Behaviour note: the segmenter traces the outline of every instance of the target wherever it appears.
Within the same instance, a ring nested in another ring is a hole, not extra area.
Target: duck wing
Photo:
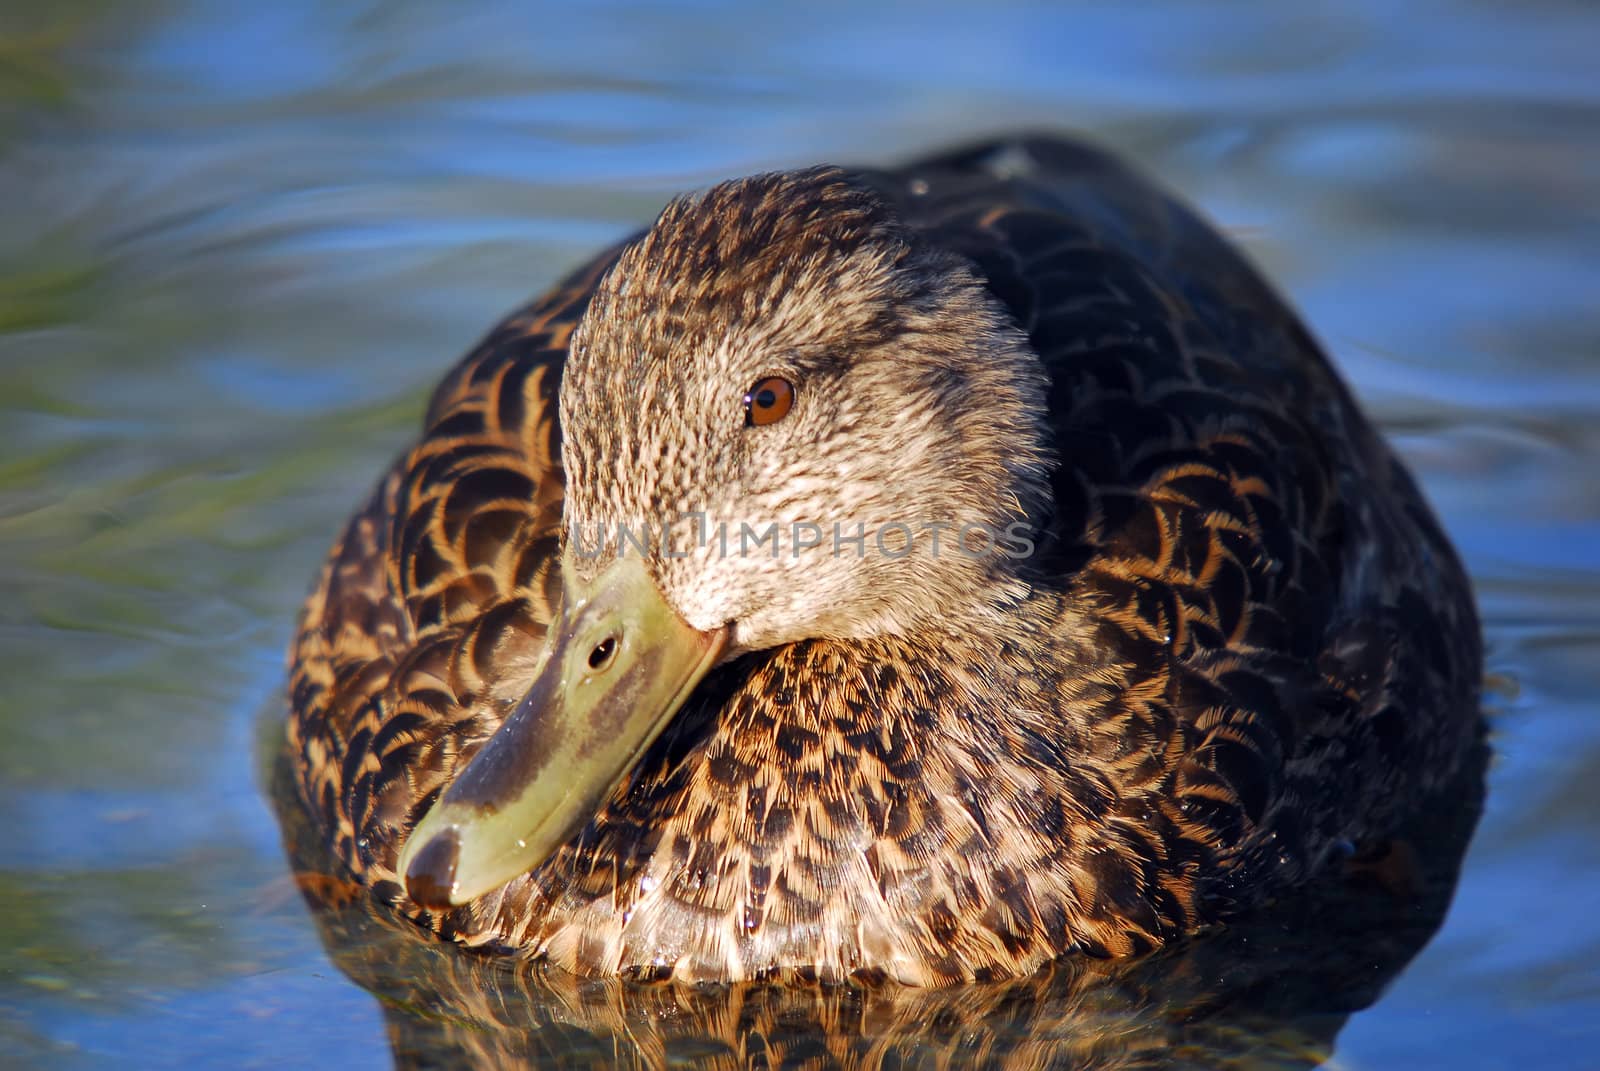
[[[463,757],[491,734],[518,696],[496,689],[532,674],[559,589],[558,550],[564,481],[559,452],[558,393],[569,336],[587,305],[593,287],[615,259],[620,247],[604,253],[495,327],[445,378],[431,397],[422,440],[395,464],[340,535],[306,605],[292,650],[290,746],[302,796],[322,824],[335,857],[392,900],[400,891],[392,870],[400,836],[430,804]],[[505,672],[524,663],[529,675]]]
[[[1056,137],[1019,137],[978,144],[864,176],[931,240],[967,256],[1031,340],[1051,379],[1048,406],[1059,464],[1053,479],[1054,506],[1033,564],[1037,586],[1090,613],[1094,666],[1074,667],[1110,686],[1076,703],[1061,764],[1102,763],[1128,816],[1173,850],[1187,841],[1211,859],[1200,868],[1222,879],[1196,891],[1212,901],[1227,900],[1226,889],[1297,880],[1343,843],[1380,832],[1424,792],[1446,784],[1478,739],[1479,629],[1465,573],[1413,480],[1369,423],[1301,320],[1241,254],[1192,210],[1105,152]],[[1159,852],[1109,878],[1137,893],[1156,882]]]

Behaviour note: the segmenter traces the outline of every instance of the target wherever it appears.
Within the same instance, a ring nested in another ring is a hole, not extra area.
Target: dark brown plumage
[[[1317,875],[1356,844],[1381,838],[1456,775],[1478,736],[1479,630],[1463,570],[1408,475],[1364,419],[1300,322],[1227,244],[1183,207],[1101,153],[1056,139],[988,143],[890,171],[815,170],[736,181],[674,204],[642,240],[605,254],[497,328],[442,383],[429,406],[425,433],[348,525],[308,604],[294,652],[290,741],[300,793],[337,859],[379,898],[443,936],[588,972],[727,979],[885,974],[916,985],[1018,975],[1065,953],[1129,955],[1245,909]],[[706,678],[589,820],[541,865],[461,908],[427,909],[410,900],[395,865],[407,834],[528,691],[562,597],[562,567],[593,576],[611,559],[574,560],[570,538],[606,520],[660,517],[678,511],[724,521],[932,518],[1026,532],[1030,555],[888,554],[652,555],[647,568],[666,602],[694,629],[725,628],[732,656]],[[772,428],[747,428],[736,399],[768,372],[796,382],[795,410]]]
[[[416,940],[416,931],[352,883],[323,875],[325,851],[281,760],[275,767],[274,794],[283,817],[285,842],[324,942],[339,969],[379,999],[396,1068],[724,1068],[747,1067],[1010,1069],[1021,1071],[1322,1066],[1347,1015],[1370,1004],[1429,938],[1445,914],[1482,793],[1481,747],[1447,794],[1437,797],[1400,832],[1418,847],[1403,896],[1364,859],[1226,927],[1146,956],[1101,960],[1069,956],[1026,978],[932,989],[892,986],[806,986],[753,982],[724,986],[645,984],[528,969],[505,958],[463,953],[450,943]]]

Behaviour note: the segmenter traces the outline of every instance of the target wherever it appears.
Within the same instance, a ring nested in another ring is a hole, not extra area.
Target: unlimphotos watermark
[[[1035,553],[1032,527],[1019,520],[1000,528],[973,522],[891,520],[869,526],[865,522],[821,524],[803,521],[758,523],[721,521],[710,524],[704,513],[690,512],[669,523],[600,523],[574,526],[570,535],[572,549],[579,558],[592,559],[612,554],[621,558],[631,554],[681,559],[709,550],[718,557],[795,557],[810,552],[865,558],[870,552],[895,560],[920,552],[935,558],[952,553],[971,559],[999,556],[1011,559],[1026,559]]]

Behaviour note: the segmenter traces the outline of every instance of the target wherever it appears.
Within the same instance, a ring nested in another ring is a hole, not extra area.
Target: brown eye
[[[766,426],[775,423],[788,414],[793,404],[795,391],[793,385],[787,380],[780,377],[767,377],[758,381],[745,395],[743,401],[747,426]]]

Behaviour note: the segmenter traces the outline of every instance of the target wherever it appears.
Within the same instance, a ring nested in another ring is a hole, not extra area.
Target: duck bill
[[[669,607],[638,558],[621,558],[585,583],[564,561],[562,605],[550,627],[545,656],[529,691],[499,730],[449,786],[414,829],[401,852],[398,866],[411,899],[425,906],[441,908],[467,903],[541,864],[593,816],[719,658],[727,643],[727,629],[704,632],[691,627]]]

